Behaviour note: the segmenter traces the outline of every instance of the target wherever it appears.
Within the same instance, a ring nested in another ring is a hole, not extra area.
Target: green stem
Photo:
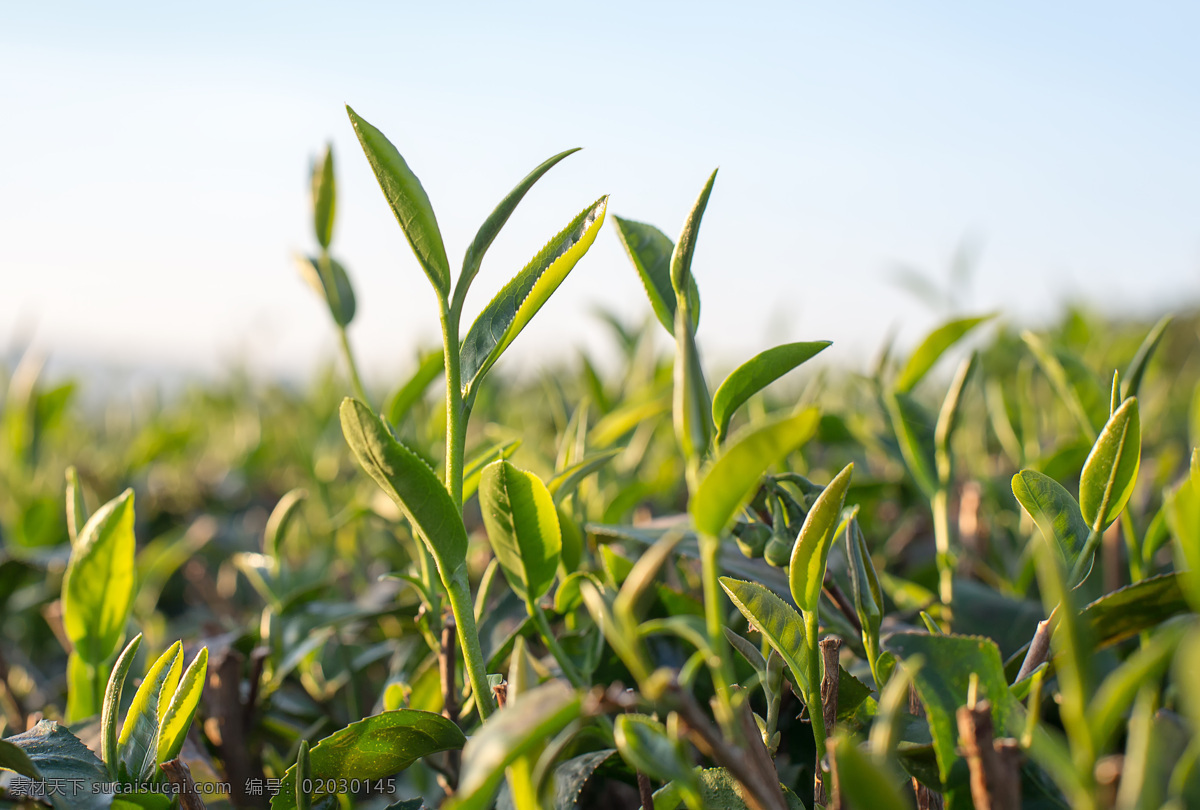
[[[526,604],[530,614],[538,630],[552,655],[562,670],[564,676],[575,688],[581,688],[586,685],[578,670],[562,648],[555,636],[544,612],[536,603],[531,600]]]
[[[824,723],[824,708],[821,695],[821,687],[823,679],[823,658],[820,650],[818,617],[815,611],[804,613],[805,643],[809,652],[809,668],[807,693],[804,697],[807,707],[815,742],[818,764],[826,747],[826,731]]]
[[[953,596],[953,580],[955,565],[954,555],[952,551],[949,522],[949,500],[947,487],[940,487],[934,493],[930,500],[934,526],[937,566],[939,573],[939,598],[947,608],[951,607]]]
[[[465,566],[461,566],[452,577],[444,579],[456,625],[458,640],[462,651],[466,673],[475,698],[475,702],[481,721],[485,721],[496,709],[487,679],[486,666],[474,617],[472,600]]]
[[[734,680],[731,658],[726,649],[727,642],[724,633],[724,620],[721,609],[722,592],[719,581],[719,561],[720,539],[702,534],[699,542],[702,571],[702,579],[706,627],[713,658],[709,663],[718,699],[718,719],[724,727],[734,721],[729,689]]]
[[[337,325],[340,346],[347,366],[352,386],[357,397],[366,404],[371,404],[365,392],[348,338],[347,329],[343,326]]]
[[[458,316],[442,301],[441,323],[443,334],[446,388],[446,485],[456,505],[461,509],[462,505],[463,473],[463,461],[467,422],[467,411],[464,405],[461,389],[460,345],[458,331]]]

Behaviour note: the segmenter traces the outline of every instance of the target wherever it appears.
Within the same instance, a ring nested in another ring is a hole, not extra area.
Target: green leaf
[[[614,724],[614,739],[619,753],[628,764],[638,771],[661,781],[676,781],[698,798],[699,783],[681,741],[670,738],[664,725],[644,714],[624,714],[617,717]]]
[[[182,644],[177,641],[155,661],[140,685],[127,712],[125,721],[118,739],[118,754],[119,768],[129,779],[147,781],[155,775],[161,717],[172,694],[169,689],[172,671],[182,655]]]
[[[393,438],[386,425],[362,402],[347,397],[342,403],[340,411],[343,434],[360,465],[394,501],[426,543],[434,557],[444,580],[448,580],[465,564],[468,541],[460,513],[449,494],[435,474],[421,458]]]
[[[935,451],[936,425],[933,416],[912,397],[905,393],[897,392],[885,398],[889,414],[902,457],[910,473],[922,492],[928,499],[932,497],[938,486],[937,466]]]
[[[356,301],[352,285],[345,269],[339,262],[328,256],[321,258],[298,255],[294,259],[298,270],[306,282],[327,304],[334,321],[343,328],[351,323],[356,313]]]
[[[1121,395],[1122,400],[1137,396],[1145,371],[1167,328],[1173,320],[1173,315],[1166,315],[1159,320],[1147,334],[1125,372]]]
[[[591,246],[603,222],[607,200],[605,195],[583,211],[548,243],[491,301],[473,323],[461,345],[461,371],[464,398],[469,400],[482,378],[562,282],[570,271]]]
[[[1102,532],[1123,510],[1133,490],[1139,468],[1141,436],[1138,403],[1135,397],[1124,402],[1110,418],[1097,439],[1085,463],[1080,481],[1080,506],[1084,520],[1097,533]]]
[[[286,535],[288,529],[299,508],[307,498],[308,494],[304,488],[295,488],[284,494],[279,500],[269,516],[264,532],[264,554],[273,558],[277,556],[279,545]]]
[[[75,466],[69,466],[66,472],[66,499],[67,521],[70,540],[73,546],[77,541],[80,533],[88,518],[88,511],[83,496],[82,487]]]
[[[1193,450],[1189,476],[1174,489],[1167,493],[1164,504],[1165,520],[1174,538],[1173,548],[1177,571],[1184,572],[1183,591],[1192,604],[1193,610],[1200,611],[1200,450]]]
[[[479,270],[485,253],[526,194],[539,179],[554,166],[566,157],[580,150],[580,148],[573,148],[553,156],[542,163],[532,171],[504,198],[483,223],[465,254],[462,271],[455,288],[453,311],[460,312],[468,289]]]
[[[186,736],[199,705],[207,671],[208,651],[207,647],[202,647],[195,658],[181,676],[178,688],[174,691],[160,725],[157,759],[158,763],[166,762],[177,757],[182,749]]]
[[[850,575],[852,596],[856,614],[863,629],[864,643],[870,638],[869,650],[873,645],[877,650],[879,631],[883,613],[884,602],[880,583],[863,534],[856,518],[851,518],[847,525],[845,533],[848,565]],[[875,661],[869,661],[872,667]]]
[[[614,215],[613,219],[621,242],[640,277],[656,317],[670,334],[674,334],[676,296],[671,283],[671,258],[675,244],[660,230],[652,225],[621,218]],[[693,330],[698,327],[700,304],[698,288],[693,277],[690,282],[688,291]]]
[[[1081,428],[1085,436],[1090,440],[1094,440],[1097,434],[1077,386],[1073,385],[1063,364],[1042,342],[1033,332],[1025,331],[1020,335],[1033,354],[1035,359],[1053,387]]]
[[[98,668],[84,661],[77,652],[71,652],[68,657],[67,668],[67,691],[66,722],[77,723],[93,716],[100,710],[99,681]]]
[[[479,492],[481,510],[489,541],[511,587],[516,594],[528,603],[535,603],[546,594],[556,575],[562,544],[557,511],[550,492],[536,475],[518,469],[506,460],[498,460],[484,468]]]
[[[978,696],[991,702],[993,720],[998,736],[1009,734],[1008,723],[1015,704],[1007,685],[998,648],[990,639],[951,635],[934,636],[914,633],[897,633],[888,638],[887,646],[903,660],[920,655],[924,663],[913,677],[926,710],[942,782],[948,781],[951,768],[957,757],[958,735],[955,713],[959,707],[966,704],[970,677],[974,673],[978,678]]]
[[[563,681],[553,680],[527,692],[498,712],[467,742],[462,755],[463,767],[457,793],[442,806],[447,810],[484,810],[490,806],[504,776],[505,769],[519,758],[540,746],[582,714],[581,697]]]
[[[308,740],[301,740],[299,746],[295,768],[296,774],[294,780],[296,810],[311,810],[312,804],[311,795],[307,786],[312,784],[312,773],[310,753],[310,748]]]
[[[445,357],[443,350],[429,351],[421,357],[417,369],[413,374],[389,400],[385,408],[387,420],[391,425],[399,426],[430,385],[443,373]]]
[[[1081,619],[1088,627],[1098,649],[1118,643],[1155,627],[1173,616],[1188,612],[1189,605],[1180,586],[1178,573],[1173,572],[1149,578],[1111,592],[1087,605],[1082,612]]]
[[[707,810],[746,810],[751,804],[744,788],[726,768],[696,768],[700,786],[700,806]],[[655,810],[676,810],[683,799],[676,783],[670,783],[654,793],[654,802]],[[789,810],[805,810],[805,806],[796,794],[785,786],[780,785]]]
[[[614,448],[589,455],[554,476],[547,485],[548,490],[558,503],[569,496],[580,483],[591,474],[603,468],[605,464],[622,451]]]
[[[421,266],[443,300],[450,294],[450,270],[440,230],[430,201],[420,182],[398,151],[380,131],[360,117],[347,105],[347,110],[356,134],[387,201],[398,221]]]
[[[714,170],[709,177],[688,216],[671,255],[670,266],[670,278],[678,306],[687,303],[687,292],[693,284],[691,269],[691,265],[700,226],[718,170]],[[675,331],[678,335],[678,326],[676,322]]]
[[[140,632],[124,649],[115,664],[107,683],[102,710],[101,721],[102,758],[108,767],[111,776],[115,779],[118,775],[117,764],[118,758],[117,737],[122,694],[129,670],[142,641]]]
[[[977,326],[993,317],[992,314],[953,320],[938,327],[928,335],[913,353],[895,383],[895,390],[904,393],[909,392],[924,378],[946,351],[958,342]]]
[[[703,534],[719,537],[756,492],[761,475],[772,466],[779,463],[815,433],[819,420],[818,411],[813,407],[798,413],[773,420],[763,425],[745,430],[733,437],[721,453],[702,475],[699,485],[688,503],[696,529]]]
[[[99,666],[115,652],[122,639],[135,593],[135,575],[134,498],[132,489],[102,506],[84,526],[77,543],[72,549],[62,586],[63,627],[82,659],[93,666]]]
[[[674,431],[687,465],[688,483],[692,483],[694,474],[700,463],[709,452],[714,431],[711,412],[712,404],[693,331],[684,308],[679,308],[676,313],[676,348],[673,371],[672,410]]]
[[[1188,629],[1187,623],[1171,623],[1157,632],[1139,649],[1108,675],[1097,690],[1088,708],[1087,716],[1095,746],[1099,751],[1105,749],[1140,689],[1147,684],[1158,682]]]
[[[577,756],[560,763],[554,769],[554,778],[555,798],[552,806],[554,810],[583,810],[590,783],[602,765],[616,753],[615,749],[609,748]],[[497,804],[497,810],[513,810],[511,795],[503,790]]]
[[[400,709],[374,715],[353,723],[323,739],[310,750],[309,759],[314,786],[324,785],[328,780],[373,780],[388,777],[405,769],[418,759],[438,752],[462,747],[466,739],[460,729],[451,721],[436,713],[406,709]],[[271,810],[293,810],[296,806],[296,767],[293,763],[284,774],[279,791],[271,801]]]
[[[463,494],[462,499],[464,503],[477,492],[482,478],[483,469],[489,464],[500,459],[510,459],[523,443],[520,439],[516,439],[497,444],[477,453],[467,461],[464,467],[463,476]]]
[[[313,210],[314,232],[317,240],[322,248],[328,248],[331,242],[336,208],[336,189],[332,148],[331,144],[326,147],[322,156],[313,164],[311,176],[311,198]]]
[[[828,341],[812,341],[786,344],[774,347],[759,354],[744,363],[732,372],[720,385],[713,396],[712,413],[717,432],[717,440],[721,441],[727,432],[731,418],[740,406],[768,385],[813,357],[832,344]]]
[[[32,779],[50,782],[61,779],[67,787],[48,797],[58,810],[106,810],[112,802],[113,794],[102,789],[112,783],[103,765],[88,748],[65,727],[53,721],[41,720],[33,729],[0,741],[0,767],[10,768]],[[72,787],[79,783],[78,794]],[[70,780],[82,780],[77,783]]]
[[[898,779],[879,764],[873,761],[858,747],[849,735],[839,734],[829,743],[834,755],[836,784],[847,807],[871,808],[878,810],[906,810],[909,806],[896,787]]]
[[[949,387],[938,416],[934,434],[935,458],[939,486],[945,488],[950,485],[952,476],[952,462],[951,445],[961,407],[962,395],[973,370],[978,356],[976,352],[972,352],[959,366]]]
[[[809,649],[805,641],[803,620],[797,612],[781,598],[763,586],[722,576],[721,584],[733,603],[749,622],[781,656],[793,675],[803,694],[810,694],[813,685],[809,683],[810,660],[814,652]]]
[[[1021,505],[1038,526],[1046,540],[1055,548],[1069,570],[1074,567],[1085,546],[1089,530],[1076,501],[1067,490],[1051,478],[1035,470],[1022,470],[1013,476],[1011,486],[1013,493]]]
[[[792,596],[802,613],[817,614],[829,552],[832,547],[841,512],[855,466],[851,462],[827,485],[809,511],[801,528],[792,550],[789,567],[789,585]]]

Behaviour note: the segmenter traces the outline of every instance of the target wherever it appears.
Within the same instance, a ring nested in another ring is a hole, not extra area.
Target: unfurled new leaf
[[[698,487],[688,503],[694,524],[699,532],[716,537],[722,534],[737,514],[753,497],[762,474],[804,443],[815,433],[819,420],[819,413],[814,407],[744,431],[731,439],[720,454],[702,474]]]
[[[176,758],[181,752],[186,736],[199,705],[207,673],[208,651],[207,647],[202,647],[195,658],[181,676],[178,687],[174,689],[161,720],[158,744],[157,762],[162,763]]]
[[[154,662],[134,696],[118,739],[117,753],[120,767],[130,780],[149,780],[156,771],[160,723],[174,690],[173,681],[177,682],[179,676],[176,667],[182,656],[182,644],[177,641]]]
[[[420,264],[441,298],[445,299],[450,294],[450,270],[441,234],[432,206],[422,185],[399,152],[381,132],[359,116],[347,105],[347,110],[356,134],[384,194]]]
[[[469,400],[481,379],[563,281],[574,266],[592,245],[603,222],[607,200],[606,195],[579,214],[570,224],[553,238],[493,299],[473,323],[461,346],[461,369],[463,396]]]
[[[479,270],[485,253],[526,194],[538,180],[560,161],[579,150],[574,148],[562,152],[549,158],[534,169],[506,195],[484,222],[476,234],[464,257],[462,272],[456,284],[454,292],[454,311],[460,311],[470,285]]]
[[[895,386],[897,391],[906,393],[912,390],[934,366],[943,354],[977,326],[993,316],[990,315],[954,320],[946,323],[931,332],[911,355],[908,362],[896,381]]]
[[[118,775],[117,762],[118,758],[117,738],[122,694],[129,670],[133,662],[142,640],[142,635],[138,634],[125,648],[117,660],[107,682],[101,716],[101,754],[112,778],[116,779]]]
[[[1080,507],[1084,519],[1094,532],[1102,532],[1123,510],[1134,488],[1140,462],[1141,429],[1137,398],[1129,398],[1112,415],[1096,440],[1084,466],[1080,481]]]
[[[347,397],[342,403],[340,413],[343,433],[352,451],[362,467],[399,507],[428,546],[436,561],[444,581],[449,581],[465,562],[468,540],[460,512],[440,480],[422,459],[395,439],[381,419],[367,405]]]
[[[94,666],[100,665],[115,652],[122,639],[134,597],[135,577],[134,497],[132,489],[126,491],[102,507],[85,524],[71,553],[62,585],[62,608],[64,629],[82,660]]]
[[[535,603],[545,595],[555,578],[561,551],[561,532],[556,508],[552,496],[540,479],[531,473],[520,470],[507,461],[499,460],[484,468],[479,491],[481,510],[489,541],[511,587],[516,594],[528,603]]]
[[[817,611],[822,590],[828,554],[833,544],[842,508],[853,472],[853,462],[840,471],[822,492],[808,513],[794,545],[789,566],[789,585],[794,600],[803,613],[813,613]]]
[[[712,411],[719,442],[728,432],[730,420],[737,409],[754,395],[776,380],[813,357],[832,344],[828,341],[813,341],[786,344],[774,347],[755,356],[734,370],[720,385],[713,396]]]

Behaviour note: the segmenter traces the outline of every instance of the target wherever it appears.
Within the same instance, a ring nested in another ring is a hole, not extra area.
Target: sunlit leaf
[[[135,575],[134,498],[132,489],[105,504],[88,520],[71,552],[62,587],[63,627],[82,659],[93,666],[99,666],[115,652],[122,639],[134,597]]]
[[[895,383],[895,390],[904,393],[911,391],[926,375],[934,366],[944,353],[958,342],[977,326],[994,316],[987,315],[954,320],[941,325],[927,336],[913,353]]]
[[[557,511],[550,492],[537,476],[518,469],[506,460],[497,460],[484,469],[479,492],[481,511],[491,546],[514,592],[529,603],[537,602],[549,589],[556,575],[562,544]]]
[[[832,547],[842,508],[855,466],[851,462],[827,485],[810,510],[801,528],[792,551],[789,567],[789,583],[793,599],[804,613],[816,613],[823,587],[825,571],[829,552]]]
[[[676,296],[671,283],[671,257],[674,250],[674,242],[655,226],[618,217],[614,215],[613,219],[621,242],[640,277],[657,319],[670,334],[674,334]],[[693,277],[689,285],[689,308],[691,313],[693,330],[698,327],[700,308],[699,292]]]
[[[813,357],[832,344],[828,341],[814,341],[780,345],[764,351],[744,363],[732,372],[720,385],[713,396],[712,411],[719,442],[727,433],[732,416],[740,406],[768,385]]]
[[[1080,481],[1080,507],[1085,522],[1096,532],[1102,532],[1123,510],[1133,490],[1140,462],[1141,432],[1137,398],[1130,398],[1124,402],[1110,418],[1098,437],[1084,466]]]

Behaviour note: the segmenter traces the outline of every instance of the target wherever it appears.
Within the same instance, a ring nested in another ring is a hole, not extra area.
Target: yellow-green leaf
[[[132,489],[102,506],[83,527],[78,541],[72,549],[62,587],[62,604],[64,629],[82,659],[93,666],[99,666],[115,652],[122,639],[134,596],[135,574],[134,498]]]
[[[818,607],[829,552],[833,544],[841,511],[853,472],[854,464],[850,463],[827,485],[809,511],[801,528],[792,551],[789,568],[789,585],[793,598],[803,613],[815,613]]]
[[[791,343],[777,346],[760,353],[737,368],[723,381],[714,394],[712,404],[712,413],[719,442],[727,434],[731,417],[740,406],[768,385],[813,357],[832,344],[828,341],[814,341]]]
[[[1138,403],[1137,398],[1130,398],[1123,403],[1109,419],[1094,444],[1084,466],[1080,480],[1080,507],[1084,519],[1093,531],[1102,532],[1123,510],[1133,490],[1139,468],[1141,436]]]
[[[207,647],[202,647],[195,658],[184,672],[161,721],[160,726],[157,761],[161,763],[173,759],[179,755],[199,704],[203,689],[207,670],[208,652]]]
[[[479,491],[482,516],[492,548],[514,592],[528,603],[536,603],[548,591],[556,575],[562,544],[557,511],[550,492],[537,476],[517,468],[505,460],[498,460],[487,466],[483,472]]]

